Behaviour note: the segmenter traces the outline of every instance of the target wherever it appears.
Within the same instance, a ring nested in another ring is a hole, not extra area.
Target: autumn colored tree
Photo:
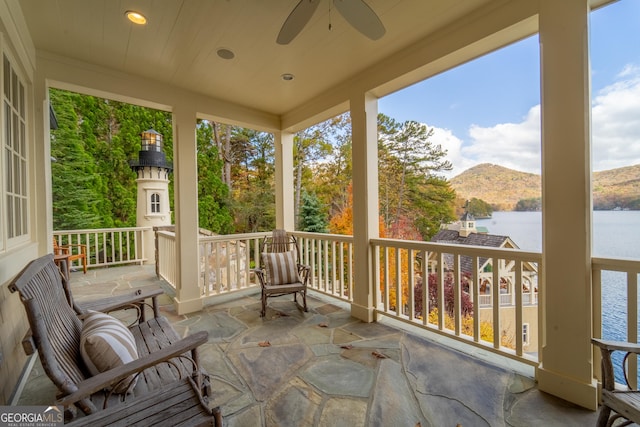
[[[331,218],[329,225],[329,229],[331,234],[353,235],[353,191],[351,183],[347,189],[347,203],[338,214]]]
[[[444,285],[443,290],[444,292],[445,312],[450,315],[454,315],[454,299],[455,301],[453,278],[452,274],[446,274],[444,278]],[[438,276],[436,273],[428,273],[429,292],[428,297],[429,311],[439,308]],[[420,275],[416,280],[414,288],[415,307],[416,313],[424,314],[423,299],[423,279]],[[474,305],[468,293],[463,291],[461,285],[460,294],[460,310],[463,315],[473,315]],[[468,278],[463,277],[463,280],[468,280]]]

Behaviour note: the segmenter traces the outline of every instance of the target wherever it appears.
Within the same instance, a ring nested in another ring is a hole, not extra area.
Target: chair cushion
[[[119,320],[109,315],[93,311],[88,311],[88,315],[85,317],[81,333],[80,350],[83,360],[89,371],[93,375],[109,370],[135,360],[138,358],[135,340],[128,328]],[[115,387],[113,391],[117,393],[126,393],[129,388],[134,389],[138,377],[131,375]],[[130,380],[134,381],[129,385]]]
[[[272,286],[275,286],[294,283],[301,281],[298,271],[295,252],[289,251],[285,252],[262,253],[262,258],[266,273],[268,284]]]

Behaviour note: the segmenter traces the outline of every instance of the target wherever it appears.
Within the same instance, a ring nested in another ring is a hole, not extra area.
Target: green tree
[[[469,202],[467,207],[467,211],[476,218],[488,218],[492,216],[493,210],[490,204],[480,199],[476,198],[472,198]]]
[[[233,232],[233,219],[230,212],[228,199],[229,195],[228,187],[222,180],[223,161],[219,158],[218,147],[213,136],[213,127],[207,121],[199,121],[197,128],[198,202],[199,226],[216,233],[228,234]]]
[[[67,92],[55,91],[51,95],[51,103],[55,105],[59,128],[51,132],[53,225],[55,229],[81,229],[98,228],[102,225],[101,216],[98,206],[102,201],[102,196],[99,191],[102,186],[100,176],[96,174],[95,165],[91,156],[87,151],[81,135],[80,122],[79,118],[75,111],[73,95]]]
[[[300,216],[298,228],[299,230],[308,232],[325,233],[327,232],[328,226],[327,218],[325,210],[315,194],[303,191],[302,198],[302,205],[300,211]]]
[[[233,182],[233,215],[235,222],[235,230],[240,233],[272,230],[275,226],[275,194],[274,171],[274,140],[272,134],[241,128],[235,128],[232,134],[233,145],[236,151],[235,158],[237,162],[231,170]]]
[[[522,199],[518,201],[515,207],[514,211],[541,211],[542,205],[541,198],[531,198],[527,199]]]
[[[428,140],[434,132],[425,125],[412,121],[401,123],[380,113],[378,117],[379,150],[379,186],[380,210],[385,222],[385,226],[390,237],[413,234],[413,230],[406,230],[407,227],[418,230],[423,239],[428,240],[438,229],[441,222],[450,222],[454,217],[454,209],[455,193],[446,179],[439,176],[439,172],[450,170],[452,166],[445,158],[446,152],[440,145],[435,145]]]
[[[297,133],[294,137],[294,181],[295,185],[294,190],[294,214],[297,219],[300,215],[301,201],[303,190],[306,186],[305,184],[312,180],[311,164],[327,157],[332,153],[333,149],[331,142],[332,136],[337,132],[342,116],[338,116],[305,129]]]
[[[331,218],[343,211],[348,202],[348,189],[352,181],[352,146],[350,114],[346,113],[331,119],[331,135],[328,139],[332,146],[331,153],[320,162],[308,165],[309,173],[309,178],[304,181],[303,188],[309,192],[316,194],[318,198],[327,209],[328,218]]]

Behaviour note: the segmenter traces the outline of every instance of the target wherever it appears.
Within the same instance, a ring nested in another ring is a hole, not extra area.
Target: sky
[[[539,39],[536,35],[385,97],[379,100],[379,111],[399,121],[415,120],[435,129],[431,141],[442,146],[448,153],[447,157],[453,165],[453,170],[444,174],[448,179],[479,163],[493,163],[523,172],[540,173],[541,152],[540,119],[540,82]],[[640,164],[640,0],[622,0],[590,13],[590,49],[592,108],[592,171],[598,171]]]

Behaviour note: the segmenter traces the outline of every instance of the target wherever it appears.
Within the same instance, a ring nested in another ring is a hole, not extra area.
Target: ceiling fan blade
[[[291,42],[300,32],[309,21],[320,3],[320,0],[300,0],[300,1],[287,18],[282,27],[279,33],[276,41],[278,44],[285,45]]]
[[[367,37],[373,40],[378,40],[384,35],[386,31],[384,26],[375,12],[362,0],[333,0],[335,7],[350,25]]]

